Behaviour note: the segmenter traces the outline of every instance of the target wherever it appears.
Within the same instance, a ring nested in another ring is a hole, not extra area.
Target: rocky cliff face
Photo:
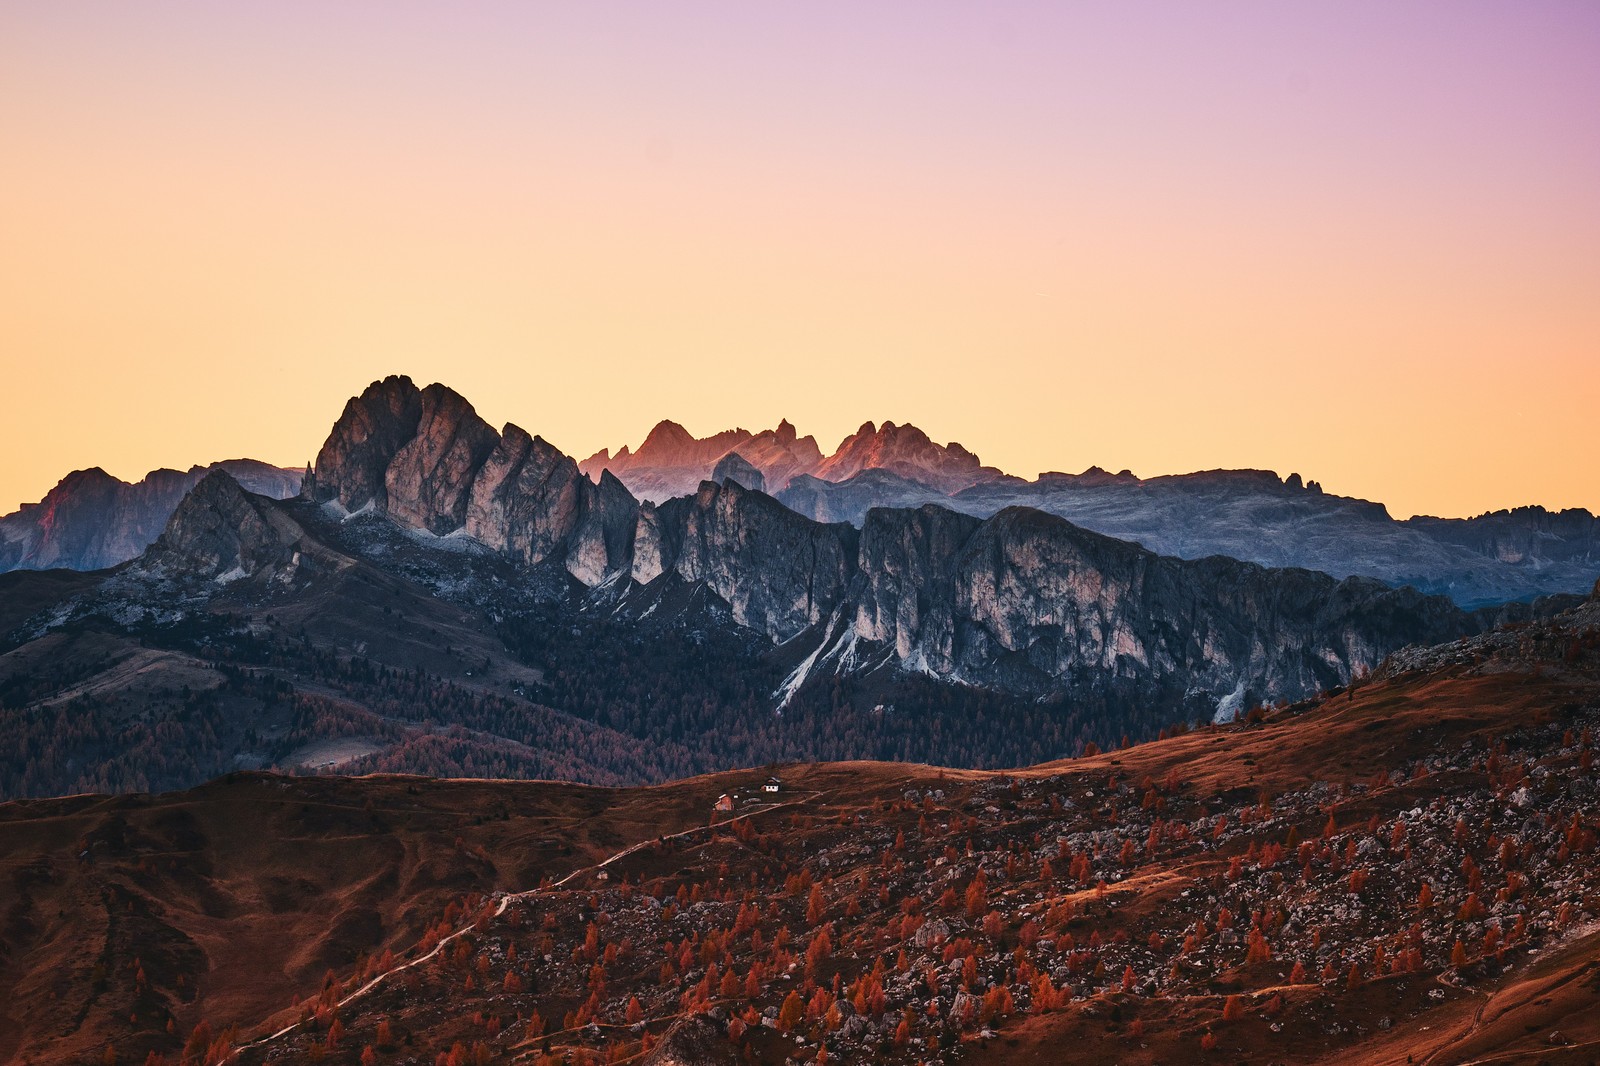
[[[307,493],[352,510],[369,505],[404,525],[442,537],[460,532],[526,565],[558,564],[589,589],[604,585],[610,603],[672,583],[704,589],[726,603],[733,620],[778,644],[802,638],[814,648],[789,688],[822,670],[855,671],[891,666],[941,678],[1032,692],[1112,680],[1206,694],[1226,712],[1250,700],[1294,697],[1342,683],[1405,644],[1453,639],[1484,624],[1445,600],[1367,580],[1212,558],[1187,561],[1097,534],[1038,510],[1011,506],[985,519],[938,506],[869,510],[859,533],[850,524],[815,522],[744,483],[763,476],[743,451],[724,450],[715,465],[722,478],[700,483],[693,494],[642,505],[607,468],[596,484],[570,457],[513,425],[496,434],[451,390],[398,378],[376,383],[347,407],[321,454]],[[834,469],[920,487],[898,468],[940,472],[948,484],[987,475],[975,458],[954,446],[941,448],[910,427],[865,427],[847,442]],[[715,451],[671,426],[653,432],[646,452],[680,458]],[[1285,501],[1310,491],[1263,473],[1243,472],[1231,479],[1259,496],[1267,479]],[[1140,484],[1130,475],[1084,478],[1107,491]],[[792,426],[774,438],[793,448]]]
[[[61,568],[91,570],[115,566],[136,557],[156,539],[186,493],[211,471],[224,469],[253,492],[276,498],[285,498],[299,492],[301,473],[250,460],[232,460],[184,471],[154,470],[138,483],[126,483],[97,468],[70,473],[39,502],[0,519],[0,570]]]
[[[1014,478],[988,480],[953,493],[889,469],[870,467],[844,480],[796,477],[778,495],[788,506],[819,520],[861,523],[873,507],[914,507],[931,501],[984,518],[1016,505],[1037,508],[1108,536],[1141,544],[1157,553],[1191,559],[1221,554],[1272,567],[1305,567],[1342,577],[1362,575],[1446,595],[1468,608],[1556,593],[1582,593],[1600,573],[1600,519],[1581,509],[1554,513],[1533,506],[1466,519],[1415,518],[1396,522],[1381,504],[1329,494],[1295,474],[1283,479],[1271,471],[1225,470],[1149,478],[1091,468],[1082,474],[1046,473],[1030,483]]]
[[[728,604],[736,621],[781,643],[823,620],[843,599],[855,571],[857,534],[852,527],[821,525],[795,514],[772,498],[730,482],[705,482],[694,496],[678,498],[642,513],[634,546],[633,580],[646,584],[669,572],[688,583],[702,583]]]
[[[1481,622],[1444,600],[1362,578],[1342,581],[1311,571],[1270,569],[1228,559],[1178,560],[1098,535],[1032,509],[1010,509],[984,521],[927,505],[917,511],[873,510],[863,527],[853,629],[837,638],[887,645],[901,666],[931,675],[989,685],[1038,691],[1093,677],[1166,685],[1176,683],[1210,694],[1225,710],[1249,700],[1292,698],[1343,683],[1405,644],[1449,640],[1481,628]]]
[[[872,511],[862,530],[859,558],[860,578],[855,593],[854,633],[862,639],[891,646],[897,661],[924,672],[947,675],[957,669],[956,620],[958,585],[955,560],[983,523],[974,518],[931,505],[916,509],[881,509]]]
[[[393,375],[369,386],[362,394],[349,400],[316,458],[313,478],[304,490],[319,500],[337,500],[353,512],[369,505],[380,511],[387,510],[387,468],[401,449],[415,437],[422,413],[422,395],[408,377]]]
[[[139,565],[145,569],[227,582],[256,576],[270,570],[299,567],[303,542],[309,550],[316,550],[302,527],[268,498],[248,493],[226,471],[215,471],[201,480],[176,509],[162,533],[145,554]]]
[[[718,461],[709,480],[720,483],[731,479],[746,488],[761,492],[766,492],[765,478],[761,471],[737,452],[731,452]]]
[[[404,525],[441,537],[461,532],[530,566],[555,558],[583,583],[592,586],[628,569],[638,504],[616,479],[605,475],[597,485],[581,475],[574,460],[513,424],[497,434],[460,395],[438,383],[419,389],[403,375],[378,381],[349,402],[324,445],[303,493],[318,502],[334,502],[351,513],[368,507]]]
[[[442,536],[463,527],[473,486],[481,467],[501,442],[500,435],[479,417],[463,397],[442,385],[434,384],[422,390],[416,434],[395,453],[383,472],[388,512],[402,522]]]

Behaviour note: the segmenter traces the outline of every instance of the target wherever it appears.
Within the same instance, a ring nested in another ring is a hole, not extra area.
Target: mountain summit
[[[707,456],[719,455],[714,474],[689,494],[658,502],[637,499],[608,468],[591,482],[572,459],[513,425],[496,432],[453,390],[400,377],[377,382],[348,404],[322,449],[304,494],[345,514],[373,511],[429,537],[466,537],[525,566],[555,565],[623,613],[699,591],[725,606],[732,621],[776,644],[806,650],[776,695],[784,703],[815,677],[892,670],[1034,694],[1075,686],[1185,704],[1192,711],[1231,713],[1242,701],[1297,697],[1347,681],[1401,645],[1465,635],[1483,624],[1439,599],[1372,581],[1216,559],[1183,561],[1109,538],[1037,510],[1013,506],[984,519],[939,507],[872,510],[861,527],[813,521],[757,489],[778,456],[794,456],[804,442],[791,428],[698,441],[674,423],[660,423],[634,457],[664,464],[635,470],[694,472]],[[816,470],[858,477],[868,470],[949,488],[1001,476],[959,445],[938,446],[916,427],[866,424]]]
[[[592,478],[609,469],[639,498],[655,502],[694,491],[700,480],[714,480],[717,465],[734,453],[761,473],[768,491],[780,492],[796,479],[808,477],[833,482],[842,481],[868,470],[883,470],[949,495],[1005,476],[996,468],[983,466],[977,457],[958,443],[938,445],[914,425],[865,423],[830,455],[824,456],[813,436],[799,437],[796,428],[785,418],[775,429],[754,433],[740,427],[697,439],[680,425],[669,420],[658,423],[635,453],[625,447],[614,456],[604,449],[582,462],[581,469]]]
[[[0,571],[53,569],[95,570],[115,566],[135,557],[155,540],[182,498],[209,473],[222,469],[252,492],[276,498],[291,497],[299,492],[301,473],[242,458],[184,470],[156,469],[136,483],[123,482],[98,467],[68,473],[39,503],[27,505],[0,519]]]

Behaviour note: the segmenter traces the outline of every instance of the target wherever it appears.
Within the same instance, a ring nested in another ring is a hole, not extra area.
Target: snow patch
[[[848,649],[853,651],[856,637],[854,626],[849,627],[848,633],[837,635],[843,616],[842,608],[836,608],[830,616],[822,637],[817,646],[788,676],[772,695],[777,703],[776,711],[780,714],[816,668],[841,653],[843,645],[848,641]]]
[[[469,533],[463,526],[442,535],[437,535],[425,529],[410,527],[403,527],[404,535],[413,542],[434,550],[465,554],[481,554],[490,550]]]
[[[1233,721],[1238,718],[1243,709],[1243,705],[1246,689],[1246,680],[1241,678],[1236,688],[1219,701],[1212,721],[1217,724],[1225,724]]]
[[[241,565],[237,564],[231,569],[218,575],[213,579],[216,584],[225,585],[249,576]]]

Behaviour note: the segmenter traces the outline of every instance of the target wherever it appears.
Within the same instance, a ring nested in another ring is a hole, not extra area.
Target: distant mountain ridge
[[[578,465],[593,480],[608,470],[640,499],[655,503],[694,492],[701,481],[715,479],[714,472],[720,464],[735,457],[761,474],[766,491],[780,492],[795,479],[809,477],[839,482],[867,470],[886,470],[949,494],[1006,476],[996,468],[983,466],[977,457],[957,442],[939,446],[916,426],[866,422],[830,455],[823,454],[813,436],[799,437],[793,425],[784,419],[776,429],[753,433],[740,427],[697,439],[675,421],[658,422],[635,453],[625,446],[614,456],[604,448]]]
[[[431,493],[454,497],[452,508],[441,513],[419,498],[413,519],[431,531],[459,528],[495,544],[502,523],[518,524],[503,509],[517,485],[558,473],[545,489],[569,498],[535,525],[504,535],[540,551],[567,534],[576,513],[620,505],[619,487],[637,502],[659,505],[697,492],[703,481],[732,482],[770,494],[792,510],[819,522],[863,526],[872,508],[938,506],[986,519],[1010,507],[1033,507],[1113,538],[1140,544],[1158,554],[1193,560],[1219,554],[1273,568],[1302,567],[1341,577],[1365,576],[1446,596],[1468,609],[1585,590],[1600,576],[1600,520],[1586,510],[1525,507],[1462,519],[1419,517],[1396,522],[1382,504],[1325,493],[1317,482],[1263,470],[1220,470],[1144,478],[1091,466],[1081,474],[1046,472],[1030,482],[987,465],[959,443],[938,444],[916,426],[866,422],[829,455],[786,420],[770,430],[731,429],[698,439],[674,421],[658,422],[637,450],[601,451],[575,464],[542,439],[517,429],[496,456],[496,431],[475,417],[456,417],[464,437],[413,446],[399,468],[429,479]],[[47,499],[0,520],[0,570],[57,567],[88,569],[125,563],[151,542],[186,490],[211,466],[157,472],[131,487],[95,470],[71,474]],[[388,397],[384,412],[356,410],[336,445],[369,455],[398,451],[425,417],[423,403],[471,407],[441,386]],[[240,459],[229,466],[249,489],[279,498],[294,494],[300,474]],[[387,468],[367,468],[359,459],[342,467],[340,491],[385,510]],[[628,518],[595,539],[592,522],[586,551],[591,573],[616,555]],[[502,476],[470,498],[453,483],[492,457]]]
[[[1222,555],[1271,567],[1304,567],[1342,577],[1363,576],[1448,596],[1463,607],[1476,607],[1552,594],[1581,594],[1600,574],[1600,519],[1583,508],[1553,512],[1535,505],[1455,520],[1420,516],[1397,522],[1382,504],[1325,493],[1317,481],[1265,470],[1218,470],[1145,478],[1092,466],[1080,474],[1046,471],[1030,482],[987,465],[959,443],[937,444],[916,426],[866,423],[828,456],[786,421],[772,431],[727,430],[700,440],[672,421],[658,424],[637,452],[599,452],[579,465],[592,479],[609,470],[638,498],[656,503],[696,491],[699,481],[732,479],[770,493],[793,510],[821,522],[846,522],[860,529],[873,507],[914,508],[933,503],[985,519],[1016,505],[1037,508],[1108,536],[1141,544],[1159,554],[1194,559]],[[761,475],[761,484],[732,471],[742,462]]]
[[[94,570],[114,566],[137,556],[156,539],[184,496],[208,473],[222,469],[252,492],[281,500],[298,494],[302,472],[275,467],[255,460],[239,458],[184,470],[156,469],[136,483],[123,482],[98,467],[68,473],[39,503],[27,505],[0,519],[0,570],[67,568],[77,570]]]

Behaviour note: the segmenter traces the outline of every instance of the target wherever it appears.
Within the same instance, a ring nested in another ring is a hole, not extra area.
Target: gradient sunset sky
[[[1321,480],[1328,491],[1386,501],[1394,514],[1466,515],[1522,503],[1600,507],[1600,3],[1541,3],[600,3],[62,2],[0,3],[0,382],[0,512],[38,498],[68,470],[99,464],[118,476],[244,455],[295,466],[312,457],[347,397],[388,372],[450,383],[495,424],[512,420],[577,456],[638,441],[663,416],[700,433],[790,419],[829,450],[865,419],[910,421],[1016,474],[1099,465],[1148,475],[1220,467],[1265,467]]]

